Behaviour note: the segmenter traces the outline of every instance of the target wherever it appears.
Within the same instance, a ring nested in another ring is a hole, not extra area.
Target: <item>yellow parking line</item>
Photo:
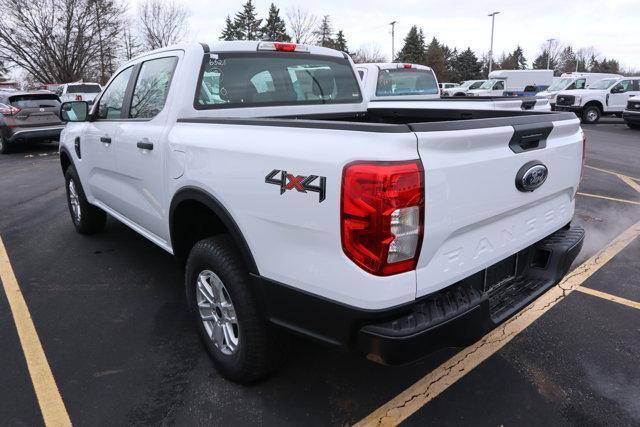
[[[47,426],[71,426],[71,422],[57,386],[25,301],[15,276],[2,240],[0,236],[0,276],[14,320],[31,379],[44,421]]]
[[[640,192],[640,185],[631,178],[626,176],[620,175],[618,175],[619,180],[620,179],[628,185],[638,192]]]
[[[616,198],[605,196],[592,194],[588,193],[578,192],[577,195],[587,197],[596,198],[613,201],[631,204],[638,205],[640,205],[640,202],[623,199]]]
[[[477,342],[461,351],[394,398],[380,407],[355,425],[360,426],[396,425],[409,417],[500,349],[578,287],[591,276],[640,235],[640,221],[616,237],[612,242],[570,273],[557,285],[552,288],[531,304],[506,322],[487,334]]]
[[[589,288],[581,287],[576,289],[576,290],[581,292],[587,294],[605,299],[614,302],[627,306],[638,309],[640,309],[640,303],[603,292]]]
[[[585,167],[591,169],[618,176],[622,176],[633,179],[633,180],[640,181],[640,178],[637,178],[626,175],[619,172],[614,171],[606,169],[595,167],[589,165],[585,165]]]

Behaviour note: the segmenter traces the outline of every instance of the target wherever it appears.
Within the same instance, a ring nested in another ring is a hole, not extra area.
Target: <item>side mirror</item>
[[[83,122],[88,120],[89,116],[89,107],[88,102],[84,101],[72,101],[63,103],[61,107],[60,116],[61,120],[65,122]]]
[[[624,93],[624,88],[620,86],[618,86],[611,89],[611,93],[614,94]]]

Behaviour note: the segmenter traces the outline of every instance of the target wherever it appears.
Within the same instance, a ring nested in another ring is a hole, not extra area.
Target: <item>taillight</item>
[[[5,116],[10,116],[17,115],[21,110],[20,108],[13,106],[5,106],[1,108],[0,109],[0,114],[4,115]]]
[[[82,96],[80,95],[76,95],[75,98],[76,101],[82,101]]]
[[[407,162],[357,162],[346,165],[343,171],[341,209],[341,232],[343,249],[346,255],[360,267],[374,275],[385,276],[413,270],[417,263],[423,234],[424,212],[424,174],[420,160]]]
[[[257,49],[260,51],[269,51],[292,52],[309,52],[309,48],[306,46],[293,43],[273,42],[260,42]]]
[[[412,64],[403,64],[403,68],[406,69],[410,69],[412,68]]]

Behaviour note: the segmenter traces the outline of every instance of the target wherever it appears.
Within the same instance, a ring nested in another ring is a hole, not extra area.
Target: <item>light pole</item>
[[[395,35],[394,31],[395,25],[397,22],[398,21],[394,21],[389,24],[390,26],[391,24],[391,31],[392,45],[392,49],[391,62],[394,62],[395,52],[395,48],[394,43],[395,39]]]
[[[491,73],[492,68],[492,64],[493,48],[494,32],[495,16],[501,12],[496,11],[488,15],[486,15],[492,17],[491,38],[490,50],[489,55],[489,73]]]
[[[553,38],[549,39],[547,39],[548,44],[547,55],[547,70],[550,69],[550,62],[551,48],[551,44],[554,40],[555,41],[557,40]]]

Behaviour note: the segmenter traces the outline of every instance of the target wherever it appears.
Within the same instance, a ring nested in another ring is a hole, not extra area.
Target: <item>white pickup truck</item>
[[[584,89],[598,81],[607,78],[622,78],[622,76],[615,74],[599,73],[576,72],[572,73],[564,73],[558,78],[545,90],[537,93],[537,96],[543,96],[547,98],[551,104],[552,109],[555,109],[556,98],[559,92],[560,92]]]
[[[456,110],[410,109],[398,105],[384,110],[368,110],[354,66],[348,55],[327,48],[272,42],[216,42],[210,45],[188,44],[151,51],[128,62],[117,71],[91,109],[85,101],[64,103],[60,115],[68,124],[61,135],[60,154],[71,218],[78,233],[89,234],[101,231],[109,214],[173,255],[184,265],[187,300],[202,339],[220,374],[241,383],[253,382],[275,371],[286,355],[288,330],[387,364],[406,363],[444,346],[465,346],[515,313],[559,281],[567,272],[582,245],[584,230],[571,224],[583,161],[584,135],[574,114],[520,111],[468,111],[467,120],[452,119]]]
[[[629,99],[626,108],[623,113],[623,118],[627,125],[631,128],[640,130],[640,96],[636,96]]]
[[[467,113],[463,110],[523,110],[550,111],[551,107],[548,100],[544,97],[517,98],[497,96],[475,97],[440,97],[439,84],[435,75],[431,68],[423,65],[400,63],[366,63],[355,65],[356,69],[363,84],[363,95],[369,109],[384,109],[400,107],[424,110],[429,109],[449,109],[453,111],[457,111],[460,115],[450,118],[466,118]]]
[[[630,98],[640,95],[640,77],[625,77],[621,78],[613,78],[603,79],[591,85],[586,89],[566,91],[559,92],[556,98],[556,104],[555,109],[558,111],[570,111],[575,113],[585,123],[592,124],[598,122],[602,115],[612,114],[621,116]]]

